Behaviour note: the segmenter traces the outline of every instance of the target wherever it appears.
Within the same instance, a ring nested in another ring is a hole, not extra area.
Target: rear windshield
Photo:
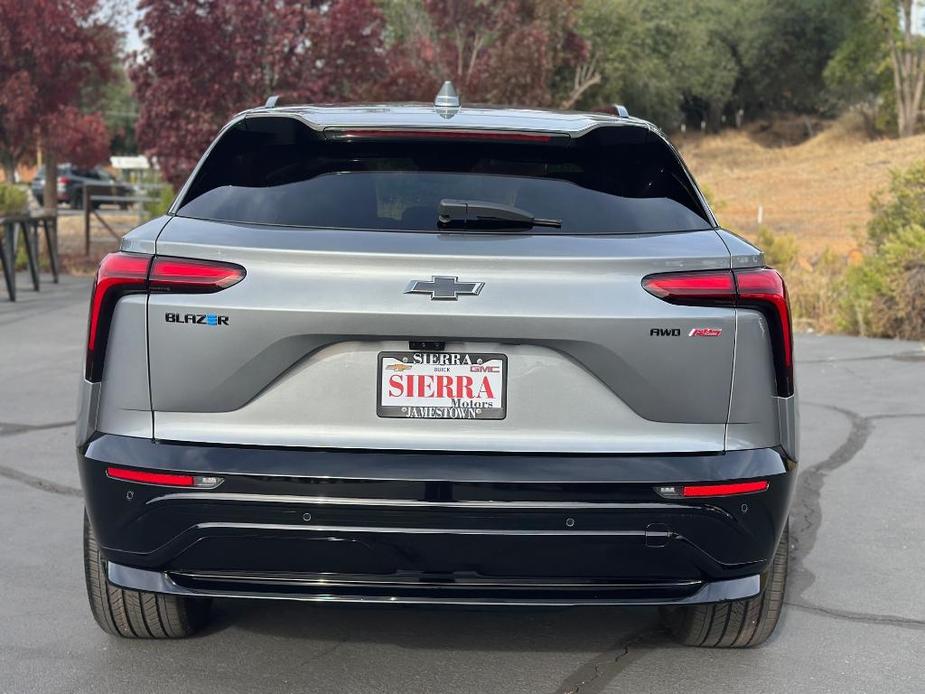
[[[222,136],[199,171],[177,213],[181,216],[211,220],[302,227],[445,232],[438,225],[438,205],[444,199],[479,201],[515,206],[539,218],[562,220],[560,229],[535,228],[534,232],[569,234],[662,232],[710,228],[706,215],[678,158],[662,140],[641,127],[604,127],[579,138],[552,138],[548,143],[425,139],[337,139],[317,133],[291,118],[256,118],[239,123]]]

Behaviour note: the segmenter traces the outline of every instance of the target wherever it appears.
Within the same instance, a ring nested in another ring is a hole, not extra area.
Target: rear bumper
[[[461,604],[679,604],[737,599],[757,594],[786,519],[796,475],[796,465],[777,450],[766,449],[705,455],[625,456],[476,454],[276,449],[179,444],[99,434],[79,450],[81,475],[91,521],[109,566],[110,581],[125,587],[177,594],[377,602],[445,602]],[[223,477],[217,489],[178,489],[113,480],[105,472],[108,465]],[[655,485],[746,480],[768,479],[767,491],[742,496],[670,500],[657,495]]]

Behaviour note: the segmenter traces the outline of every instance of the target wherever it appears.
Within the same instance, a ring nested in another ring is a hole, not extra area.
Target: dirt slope
[[[903,140],[870,141],[837,125],[797,146],[767,149],[740,132],[730,132],[682,143],[681,150],[699,184],[709,190],[721,224],[745,237],[753,237],[758,227],[757,214],[759,206],[763,206],[763,225],[776,232],[796,234],[803,248],[812,253],[828,246],[840,253],[848,254],[856,249],[870,215],[869,206],[870,194],[888,184],[890,169],[907,167],[917,160],[925,159],[925,134]]]

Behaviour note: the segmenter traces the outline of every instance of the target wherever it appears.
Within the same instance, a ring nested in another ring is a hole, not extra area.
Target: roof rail
[[[613,104],[613,108],[617,116],[621,118],[629,118],[629,113],[626,107],[621,104]]]
[[[279,95],[271,95],[266,101],[263,108],[275,108],[277,105],[279,99]]]

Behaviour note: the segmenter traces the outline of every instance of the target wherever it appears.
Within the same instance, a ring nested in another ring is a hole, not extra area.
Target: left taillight
[[[151,262],[151,256],[119,252],[109,254],[103,258],[97,273],[91,296],[89,320],[85,376],[88,381],[97,382],[101,380],[108,336],[115,305],[121,297],[131,293],[142,293],[146,291],[148,273]]]
[[[669,303],[693,306],[727,306],[757,310],[765,316],[769,327],[778,396],[787,397],[794,394],[794,380],[792,326],[788,296],[784,282],[780,274],[772,268],[750,268],[746,269],[698,271],[656,274],[645,277],[642,282],[643,288],[651,294]]]
[[[223,290],[241,281],[246,274],[244,268],[235,264],[223,262],[117,252],[104,257],[97,273],[91,298],[90,308],[85,376],[88,381],[97,382],[102,378],[104,360],[112,318],[116,304],[121,297],[133,293],[144,293],[149,291],[187,293],[211,293]]]
[[[162,291],[184,293],[214,293],[232,286],[242,280],[246,273],[243,267],[231,263],[161,256],[156,256],[153,262],[149,279],[150,291]]]

